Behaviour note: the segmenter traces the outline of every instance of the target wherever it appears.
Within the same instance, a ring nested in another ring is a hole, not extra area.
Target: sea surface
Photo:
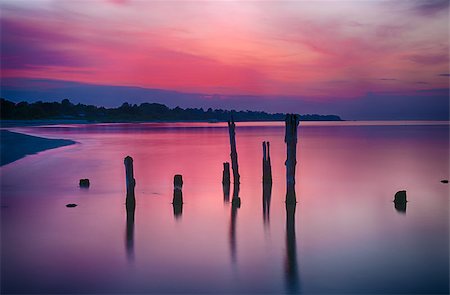
[[[286,210],[284,122],[236,123],[236,138],[241,181],[239,195],[242,207],[233,207],[221,183],[223,162],[231,162],[227,123],[170,123],[55,125],[11,128],[11,130],[37,136],[74,140],[77,144],[37,153],[1,167],[1,293],[240,293],[324,293],[328,294],[399,293],[449,293],[449,185],[440,181],[449,178],[449,122],[301,122],[298,131],[296,185],[297,202],[295,212]],[[127,216],[124,157],[133,156],[136,185],[136,208],[134,218]],[[262,163],[262,141],[269,141],[273,180],[272,188],[266,194],[266,206],[263,206]],[[172,207],[174,174],[183,175],[183,205],[181,209]],[[395,192],[406,189],[408,201],[405,208],[395,207],[393,201]],[[89,178],[92,185],[87,189],[77,186],[80,178]],[[78,205],[67,209],[70,202]]]

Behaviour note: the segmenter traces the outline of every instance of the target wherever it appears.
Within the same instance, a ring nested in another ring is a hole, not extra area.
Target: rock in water
[[[89,179],[80,179],[79,182],[79,186],[81,187],[88,188],[90,186],[90,182]]]
[[[70,203],[72,204],[67,204],[66,207],[71,208],[78,206],[76,205],[78,204],[74,204]]]
[[[441,180],[441,183],[447,184],[448,182],[448,180],[444,179],[446,180]]]
[[[407,202],[406,191],[404,190],[400,191],[399,191],[395,194],[394,201],[396,203],[403,204]]]

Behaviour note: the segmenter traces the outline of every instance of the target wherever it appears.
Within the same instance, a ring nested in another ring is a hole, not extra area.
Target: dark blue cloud
[[[415,1],[414,2],[414,10],[418,13],[422,15],[428,16],[432,16],[439,12],[443,11],[447,11],[448,12],[450,0],[417,0]]]

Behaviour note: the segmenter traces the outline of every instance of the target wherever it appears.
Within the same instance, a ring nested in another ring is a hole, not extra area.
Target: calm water
[[[301,123],[299,134],[295,216],[287,216],[285,205],[285,157],[284,128],[281,123],[237,123],[236,137],[241,177],[241,208],[234,210],[224,197],[221,181],[222,163],[229,160],[229,138],[225,124],[179,123],[68,125],[16,128],[28,134],[76,140],[78,144],[40,153],[1,167],[1,290],[6,293],[275,293],[449,293],[449,186],[439,181],[449,178],[449,124],[345,123]],[[134,224],[127,222],[125,206],[125,174],[123,160],[128,154],[134,158],[137,203]],[[263,214],[262,187],[262,143],[270,140],[273,179],[269,213]],[[174,174],[182,174],[184,203],[181,215],[175,216],[172,205]],[[396,210],[392,202],[395,192],[406,189],[409,202],[405,212]],[[79,178],[90,178],[90,189],[79,189]],[[77,208],[65,208],[68,203],[77,203]]]

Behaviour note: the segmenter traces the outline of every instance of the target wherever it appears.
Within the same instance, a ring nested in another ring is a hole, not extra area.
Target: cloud
[[[415,0],[413,8],[416,13],[426,16],[433,16],[438,13],[442,11],[447,11],[448,13],[449,5],[449,0]]]
[[[2,21],[2,76],[55,79],[109,85],[134,86],[211,94],[286,95],[311,99],[334,100],[360,97],[368,92],[415,90],[414,81],[430,82],[431,87],[444,87],[446,81],[435,75],[448,69],[448,46],[445,42],[448,18],[443,13],[433,18],[424,18],[390,9],[386,1],[329,2],[305,1],[181,1],[175,5],[169,1],[45,1],[38,4],[4,0]],[[393,81],[391,77],[402,77],[397,84],[382,81]]]
[[[56,43],[60,45],[76,42],[76,38],[63,34],[59,33],[53,29],[48,29],[35,23],[26,23],[3,17],[0,19],[1,37],[1,62],[3,70],[14,69],[28,69],[43,66],[80,67],[89,64],[84,60],[69,50],[59,49],[51,45]]]
[[[449,59],[448,53],[446,53],[441,54],[417,54],[406,56],[406,60],[407,59],[415,63],[425,65],[429,65],[444,64],[448,63]]]
[[[128,4],[132,1],[128,0],[106,0],[107,2],[117,5],[123,5]]]
[[[450,74],[448,73],[443,73],[439,74],[439,76],[450,77]]]

